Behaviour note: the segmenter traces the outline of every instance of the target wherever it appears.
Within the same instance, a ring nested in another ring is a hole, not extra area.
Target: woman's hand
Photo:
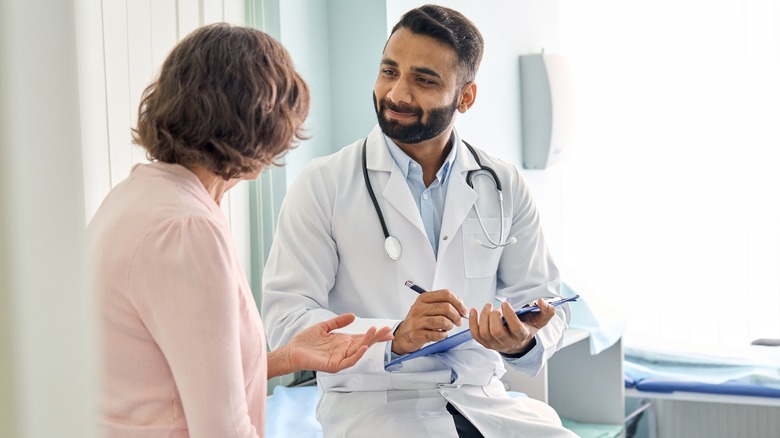
[[[332,333],[334,330],[345,327],[352,323],[356,318],[354,314],[344,314],[315,325],[306,329],[299,333],[286,345],[268,354],[268,378],[301,370],[323,371],[333,373],[350,367],[356,364],[370,346],[378,342],[385,342],[393,339],[390,326],[377,329],[373,327],[363,334],[354,334]]]

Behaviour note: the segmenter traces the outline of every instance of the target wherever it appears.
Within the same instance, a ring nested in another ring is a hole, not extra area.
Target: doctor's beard
[[[373,94],[374,107],[377,115],[378,123],[383,133],[393,140],[407,144],[414,144],[431,139],[441,134],[452,122],[458,103],[458,94],[450,106],[439,107],[428,110],[427,122],[423,122],[424,111],[420,108],[409,105],[397,105],[383,98],[377,106],[377,97]],[[384,116],[386,108],[396,112],[411,113],[417,115],[417,122],[409,124],[402,124],[394,120],[387,120]]]

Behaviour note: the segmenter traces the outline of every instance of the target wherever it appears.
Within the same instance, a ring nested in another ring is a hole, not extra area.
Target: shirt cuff
[[[516,355],[512,355],[501,353],[500,354],[507,363],[515,367],[523,367],[525,366],[539,363],[544,352],[541,342],[538,341],[536,337],[532,341],[533,345],[530,349],[524,353]]]
[[[386,343],[386,348],[384,357],[385,365],[391,361],[396,359],[402,356],[392,352],[392,341]],[[400,325],[401,321],[398,321],[392,328],[391,333],[395,333],[399,325]]]
[[[506,359],[511,360],[520,358],[526,355],[536,347],[537,343],[535,336],[529,344],[525,349],[525,350],[519,353],[511,354],[498,352]]]

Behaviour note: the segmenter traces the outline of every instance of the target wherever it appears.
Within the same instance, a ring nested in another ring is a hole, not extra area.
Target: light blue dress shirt
[[[456,157],[459,138],[454,129],[451,139],[453,146],[443,165],[437,172],[434,180],[427,188],[423,181],[423,174],[421,165],[415,161],[399,148],[389,137],[385,136],[385,140],[391,156],[402,172],[418,207],[428,239],[433,251],[434,257],[438,255],[438,245],[450,171]]]
[[[453,146],[443,165],[436,173],[436,178],[427,188],[423,181],[422,167],[398,147],[389,137],[385,136],[385,142],[394,161],[402,172],[418,207],[434,257],[438,255],[438,243],[446,197],[446,193],[449,179],[448,177],[457,153],[457,146],[459,138],[454,129],[452,136]],[[385,353],[385,362],[401,357],[391,351],[392,343],[388,342]],[[456,379],[457,375],[453,375],[452,382]],[[393,328],[394,333],[397,327],[397,323]]]

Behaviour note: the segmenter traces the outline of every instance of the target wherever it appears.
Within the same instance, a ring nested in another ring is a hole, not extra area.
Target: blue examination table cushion
[[[288,437],[305,438],[322,438],[322,428],[315,416],[317,404],[320,396],[318,388],[314,386],[291,387],[275,386],[272,396],[268,397],[266,404],[266,438],[284,438]]]
[[[751,384],[732,382],[726,382],[718,384],[704,383],[692,381],[686,381],[655,379],[649,378],[640,380],[634,386],[637,390],[642,391],[661,393],[670,393],[678,391],[700,393],[730,395],[752,396],[758,397],[780,398],[780,389]]]
[[[624,377],[625,387],[645,392],[664,393],[683,392],[775,398],[780,398],[780,349],[773,347],[752,347],[718,354],[702,351],[686,353],[680,350],[651,348],[645,346],[641,348],[625,347]]]

